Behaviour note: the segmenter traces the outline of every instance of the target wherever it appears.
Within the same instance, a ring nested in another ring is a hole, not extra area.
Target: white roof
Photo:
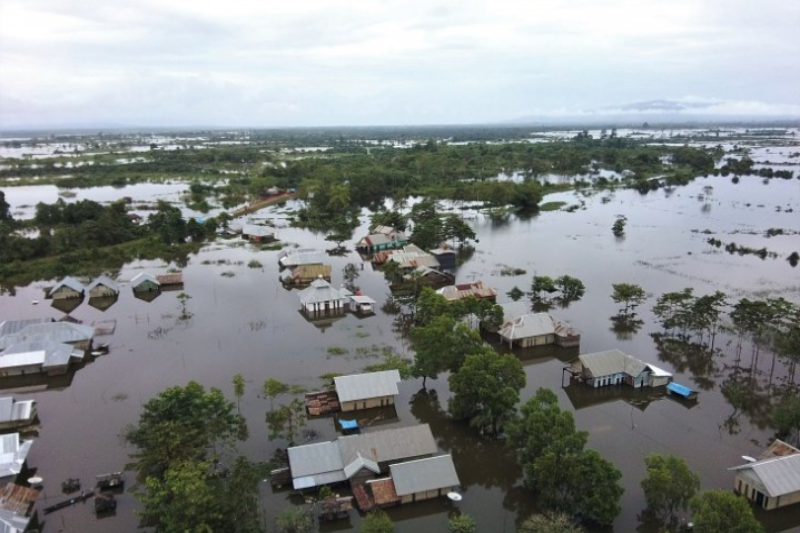
[[[460,482],[453,463],[451,455],[445,455],[390,465],[391,476],[394,482],[397,495],[402,496],[433,490],[459,486]]]
[[[63,287],[67,287],[74,290],[78,292],[84,292],[84,287],[82,283],[71,277],[66,277],[55,285],[50,291],[49,294],[51,296],[59,289]]]
[[[504,321],[510,321],[530,313],[529,305],[525,301],[519,301],[500,304],[503,310],[504,316]]]
[[[38,318],[35,319],[11,320],[0,322],[0,337],[17,333],[18,332],[28,326],[34,324],[49,323],[55,321],[51,318]]]
[[[316,279],[306,288],[298,292],[299,299],[303,305],[328,302],[339,300],[345,300],[349,297],[351,293],[345,289],[336,289],[323,279]]]
[[[767,459],[731,468],[730,470],[750,470],[761,482],[766,492],[769,497],[776,497],[793,493],[800,492],[800,453],[791,455]]]
[[[647,365],[650,369],[653,376],[656,377],[672,377],[672,373],[665,370],[649,363]]]
[[[16,333],[0,337],[0,350],[6,349],[13,344],[29,342],[41,342],[74,343],[84,342],[90,340],[94,337],[94,328],[88,326],[66,322],[45,322],[47,323],[34,324],[27,326]]]
[[[27,517],[6,509],[0,508],[0,533],[23,533],[27,528],[30,521],[30,517]]]
[[[15,476],[20,473],[32,445],[33,440],[20,441],[20,433],[14,433],[0,436],[0,478],[11,476]]]
[[[372,298],[367,296],[361,295],[351,295],[350,297],[354,302],[362,304],[374,304],[377,302]]]
[[[515,319],[506,322],[502,327],[499,334],[504,338],[513,340],[548,335],[555,333],[555,323],[552,317],[547,313],[535,313],[521,316]]]
[[[269,227],[265,226],[250,224],[245,224],[241,232],[245,235],[252,235],[261,237],[270,236],[274,235],[274,229]]]
[[[148,281],[156,285],[160,286],[160,283],[154,275],[148,273],[142,272],[133,277],[130,283],[132,287],[136,287],[141,284]]]
[[[344,473],[347,479],[350,479],[362,469],[367,468],[376,474],[380,473],[379,465],[373,460],[363,457],[360,452],[357,452],[357,457],[344,467]]]
[[[368,373],[335,377],[334,381],[336,389],[340,402],[345,402],[362,400],[387,396],[396,395],[399,393],[397,385],[401,380],[398,369]]]
[[[308,264],[315,264],[324,263],[325,259],[325,255],[321,252],[312,250],[305,250],[301,251],[296,251],[293,253],[289,253],[284,257],[279,260],[282,265],[286,267],[290,267]]]
[[[71,359],[82,360],[86,352],[68,344],[49,341],[38,341],[36,342],[24,342],[12,345],[0,354],[0,368],[12,368],[40,364],[43,368],[67,365]]]
[[[17,401],[11,397],[2,397],[0,400],[0,423],[7,422],[29,420],[33,415],[35,400],[29,400]]]
[[[92,290],[96,287],[100,285],[107,287],[116,293],[120,293],[120,287],[119,283],[104,275],[99,277],[86,287],[87,292]]]

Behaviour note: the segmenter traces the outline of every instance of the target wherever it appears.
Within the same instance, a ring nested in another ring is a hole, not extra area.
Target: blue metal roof
[[[675,382],[672,382],[667,385],[667,390],[674,393],[687,398],[695,392],[691,389],[683,385],[679,384]]]
[[[339,422],[342,428],[343,429],[347,430],[348,429],[358,429],[358,421],[356,420],[346,420],[340,419]]]

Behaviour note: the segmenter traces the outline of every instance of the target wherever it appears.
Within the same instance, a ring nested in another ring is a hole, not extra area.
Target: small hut
[[[130,282],[132,288],[135,293],[144,292],[158,292],[160,288],[160,283],[155,276],[148,273],[139,273]]]
[[[104,275],[96,279],[89,285],[86,288],[90,298],[105,298],[118,296],[120,289],[120,285],[115,281]]]
[[[175,290],[179,290],[183,289],[183,281],[182,272],[173,272],[168,274],[158,275],[157,274],[156,278],[160,285],[162,291]]]
[[[85,289],[82,283],[71,277],[66,277],[58,283],[49,291],[48,296],[55,300],[63,299],[80,298],[83,296]]]

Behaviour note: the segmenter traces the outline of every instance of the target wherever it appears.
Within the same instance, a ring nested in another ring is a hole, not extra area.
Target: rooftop
[[[306,305],[317,303],[321,303],[338,300],[345,300],[351,295],[350,291],[343,289],[336,289],[328,282],[319,278],[311,282],[310,286],[298,292],[301,304]]]
[[[586,369],[588,369],[594,377],[598,377],[612,375],[618,373],[623,373],[633,376],[637,376],[643,372],[647,367],[646,363],[629,355],[624,353],[618,349],[604,351],[580,355],[578,359]]]
[[[35,400],[28,400],[18,401],[11,397],[2,397],[0,400],[0,423],[29,420],[33,416],[35,403]]]
[[[0,478],[14,476],[20,473],[27,457],[33,442],[32,440],[20,441],[20,433],[11,433],[13,434],[0,435]]]
[[[766,492],[769,497],[776,497],[797,492],[800,492],[800,453],[791,455],[771,458],[730,468],[735,471],[750,470],[760,480]]]
[[[74,278],[70,277],[66,277],[59,282],[50,290],[49,295],[52,296],[59,288],[66,287],[72,289],[77,292],[84,292],[84,285]]]
[[[91,291],[96,287],[100,285],[104,286],[112,290],[117,293],[121,292],[119,283],[104,275],[99,277],[86,287],[86,291]]]
[[[399,393],[397,384],[402,380],[397,369],[377,372],[334,377],[334,381],[336,389],[340,402],[356,401],[366,399],[396,395]]]
[[[390,465],[390,469],[397,495],[403,496],[428,491],[459,486],[460,482],[453,463],[451,455],[445,455]]]
[[[94,328],[78,324],[74,324],[69,322],[43,322],[45,323],[32,324],[27,326],[12,334],[0,337],[0,350],[4,350],[14,344],[30,342],[31,343],[38,342],[75,343],[83,342],[91,340],[94,336]]]

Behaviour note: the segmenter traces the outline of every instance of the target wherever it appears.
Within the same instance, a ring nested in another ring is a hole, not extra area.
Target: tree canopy
[[[684,460],[673,455],[664,456],[652,453],[645,458],[647,473],[646,478],[642,480],[641,485],[650,511],[661,521],[665,522],[673,518],[676,511],[687,509],[690,501],[700,489],[700,477],[691,471]]]
[[[748,502],[745,498],[725,490],[711,490],[702,493],[691,500],[691,508],[693,512],[694,532],[699,533],[763,533],[764,529],[756,519]]]

